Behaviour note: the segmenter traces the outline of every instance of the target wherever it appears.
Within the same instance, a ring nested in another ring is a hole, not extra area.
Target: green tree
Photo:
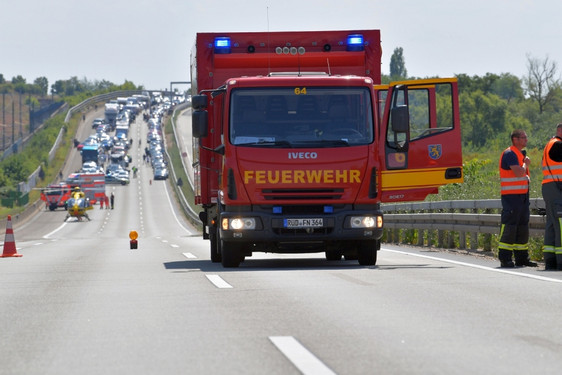
[[[125,81],[125,82],[119,86],[121,90],[133,90],[137,89],[133,82],[126,80]]]
[[[0,169],[0,187],[3,187],[8,186],[9,182],[9,180],[5,175],[3,169]]]
[[[68,81],[67,79],[65,87],[64,95],[69,96],[71,96],[83,91],[83,86],[76,76],[73,76],[75,77],[71,77]]]
[[[407,78],[407,71],[405,66],[405,62],[403,54],[403,47],[399,47],[395,49],[390,60],[390,73],[391,79],[396,80]]]
[[[42,76],[35,79],[34,84],[40,88],[40,93],[42,96],[46,96],[48,92],[48,88],[49,84],[48,85],[48,80],[46,77]]]
[[[491,73],[487,73],[484,77],[476,76],[471,77],[465,74],[456,75],[459,83],[459,90],[462,90],[462,92],[473,92],[479,90],[486,94],[493,93],[493,88],[496,83],[500,78],[500,76]]]
[[[51,87],[51,93],[54,95],[64,95],[64,94],[66,90],[66,82],[62,80],[57,80]]]
[[[4,175],[9,179],[16,182],[25,181],[31,172],[28,168],[26,168],[24,157],[22,155],[24,154],[17,154],[10,157],[3,163],[4,169]]]
[[[501,98],[507,100],[508,105],[512,100],[521,100],[524,98],[523,94],[523,90],[521,86],[521,80],[517,77],[509,73],[502,73],[498,79],[494,81],[491,88],[492,92],[497,95]]]
[[[505,127],[507,104],[496,95],[491,94],[487,95],[478,90],[474,92],[461,94],[459,99],[461,110],[461,119],[463,139],[464,143],[472,145],[476,147],[483,147],[487,142],[505,131]]]
[[[24,78],[20,75],[17,76],[12,78],[12,84],[16,85],[21,84],[26,84],[26,79]]]

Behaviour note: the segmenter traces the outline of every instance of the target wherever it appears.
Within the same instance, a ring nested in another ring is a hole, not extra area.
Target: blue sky
[[[46,76],[50,83],[75,76],[93,81],[105,79],[118,84],[128,80],[151,89],[168,88],[170,81],[189,81],[189,54],[197,32],[380,29],[383,49],[382,72],[388,74],[390,57],[395,47],[403,47],[408,75],[420,77],[436,76],[445,77],[460,73],[475,75],[510,73],[522,78],[526,71],[527,56],[551,60],[557,63],[562,73],[562,30],[559,19],[562,13],[562,0],[426,0],[337,0],[236,0],[159,0],[23,0],[13,1],[3,0],[0,9],[2,16],[0,24],[0,71],[8,81],[14,76],[21,75],[29,82],[40,76]]]

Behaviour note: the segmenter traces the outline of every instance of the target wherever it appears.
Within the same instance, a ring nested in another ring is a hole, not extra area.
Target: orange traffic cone
[[[23,254],[18,254],[16,249],[15,240],[12,227],[11,216],[7,216],[7,223],[3,250],[3,254],[0,257],[4,258],[5,257],[21,257]]]

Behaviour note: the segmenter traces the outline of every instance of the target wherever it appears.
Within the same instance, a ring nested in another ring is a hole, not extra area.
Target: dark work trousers
[[[502,207],[501,218],[501,228],[499,246],[499,260],[503,263],[511,262],[514,255],[516,263],[525,263],[528,259],[529,221],[530,214],[529,203],[529,194],[509,194],[501,196]]]
[[[546,219],[543,254],[545,262],[545,269],[549,270],[556,269],[562,270],[562,250],[561,227],[562,223],[560,219],[560,213],[562,210],[562,191],[558,186],[557,182],[549,182],[551,183],[542,184],[542,193],[546,209]]]

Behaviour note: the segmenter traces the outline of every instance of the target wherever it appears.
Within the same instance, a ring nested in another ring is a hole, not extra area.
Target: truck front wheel
[[[357,246],[357,250],[358,260],[359,264],[365,266],[371,266],[376,264],[377,258],[377,253],[380,248],[380,240],[368,240],[366,241],[360,241]]]
[[[228,268],[234,268],[239,267],[241,260],[242,262],[241,246],[237,243],[221,241],[221,251],[222,257],[221,262],[223,267]]]
[[[209,227],[210,252],[211,260],[214,263],[218,263],[222,261],[221,250],[221,241],[219,235],[219,227]]]

